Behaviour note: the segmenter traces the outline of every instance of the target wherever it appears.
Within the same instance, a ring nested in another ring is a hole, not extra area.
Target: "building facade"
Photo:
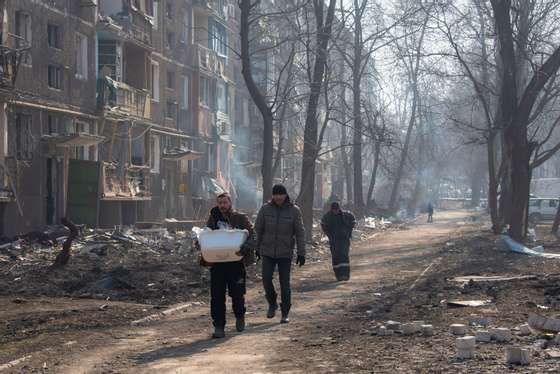
[[[160,222],[168,218],[187,220],[204,217],[217,192],[228,190],[237,195],[232,176],[234,168],[244,163],[242,152],[233,142],[236,129],[251,135],[251,104],[240,75],[240,65],[235,53],[237,45],[238,11],[236,2],[231,0],[45,0],[0,1],[2,17],[0,108],[0,171],[0,235],[10,235],[42,229],[66,216],[77,223],[108,228],[140,222]]]

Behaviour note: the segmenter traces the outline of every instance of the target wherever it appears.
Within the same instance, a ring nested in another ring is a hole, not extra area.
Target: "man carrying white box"
[[[237,254],[243,258],[238,261],[209,263],[202,259],[201,264],[210,266],[211,282],[211,314],[215,330],[212,336],[214,338],[221,338],[225,337],[226,311],[226,288],[232,300],[233,311],[236,317],[236,330],[242,332],[245,328],[245,311],[246,275],[245,264],[252,262],[254,251],[254,232],[253,227],[247,215],[233,210],[231,196],[224,192],[217,197],[217,206],[211,210],[206,226],[213,230],[224,229],[232,229],[247,230],[249,235]]]

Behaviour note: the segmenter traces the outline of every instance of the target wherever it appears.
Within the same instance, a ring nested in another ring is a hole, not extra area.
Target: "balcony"
[[[108,77],[98,79],[98,109],[102,110],[107,115],[126,116],[130,116],[142,119],[151,120],[151,103],[149,91],[137,89],[122,82],[116,81]]]
[[[219,55],[214,51],[208,48],[198,44],[197,53],[197,64],[199,68],[213,74],[224,76],[226,75],[226,66],[227,58]]]
[[[131,8],[116,14],[105,15],[102,8],[98,31],[106,31],[115,34],[121,38],[130,40],[141,46],[152,48],[152,18],[142,11]]]
[[[24,54],[25,54],[28,48],[14,49],[4,45],[0,45],[0,88],[7,88],[12,89],[14,88],[20,63]]]
[[[220,17],[226,20],[228,13],[228,8],[226,4],[225,5],[225,0],[194,0],[193,3],[194,10],[202,13],[206,15],[215,15]]]
[[[114,201],[140,201],[151,200],[150,183],[150,166],[144,166],[130,165],[120,166],[114,163],[102,162],[101,174],[102,182],[101,200]]]
[[[13,180],[10,174],[8,166],[4,164],[0,163],[0,203],[5,202],[11,202],[15,201],[15,195],[13,189]]]

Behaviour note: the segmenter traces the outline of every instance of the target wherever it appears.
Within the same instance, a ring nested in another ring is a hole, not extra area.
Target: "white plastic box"
[[[230,262],[240,261],[243,257],[236,254],[240,249],[241,245],[245,242],[248,236],[248,231],[246,230],[233,229],[225,230],[213,230],[206,228],[197,233],[198,240],[204,260],[211,263]]]

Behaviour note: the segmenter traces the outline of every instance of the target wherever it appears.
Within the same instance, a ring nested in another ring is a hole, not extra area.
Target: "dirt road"
[[[325,343],[335,346],[338,342],[330,336],[336,332],[336,322],[351,320],[352,308],[366,300],[373,301],[381,296],[374,292],[392,284],[410,288],[429,266],[437,264],[437,255],[444,243],[466,228],[461,224],[467,216],[467,212],[456,212],[439,215],[434,224],[419,223],[407,230],[389,231],[354,246],[352,254],[352,280],[344,283],[336,283],[329,264],[325,261],[310,264],[293,272],[293,306],[290,325],[280,325],[278,319],[268,320],[264,317],[266,306],[259,279],[249,284],[247,330],[241,334],[234,332],[233,315],[229,315],[229,324],[226,331],[227,337],[221,340],[209,340],[210,328],[208,305],[195,306],[160,321],[143,326],[112,331],[111,338],[93,335],[88,339],[67,343],[66,352],[53,368],[52,360],[45,362],[45,367],[51,367],[50,372],[73,373],[268,373],[339,372],[341,362],[331,362],[330,357],[310,353]]]

